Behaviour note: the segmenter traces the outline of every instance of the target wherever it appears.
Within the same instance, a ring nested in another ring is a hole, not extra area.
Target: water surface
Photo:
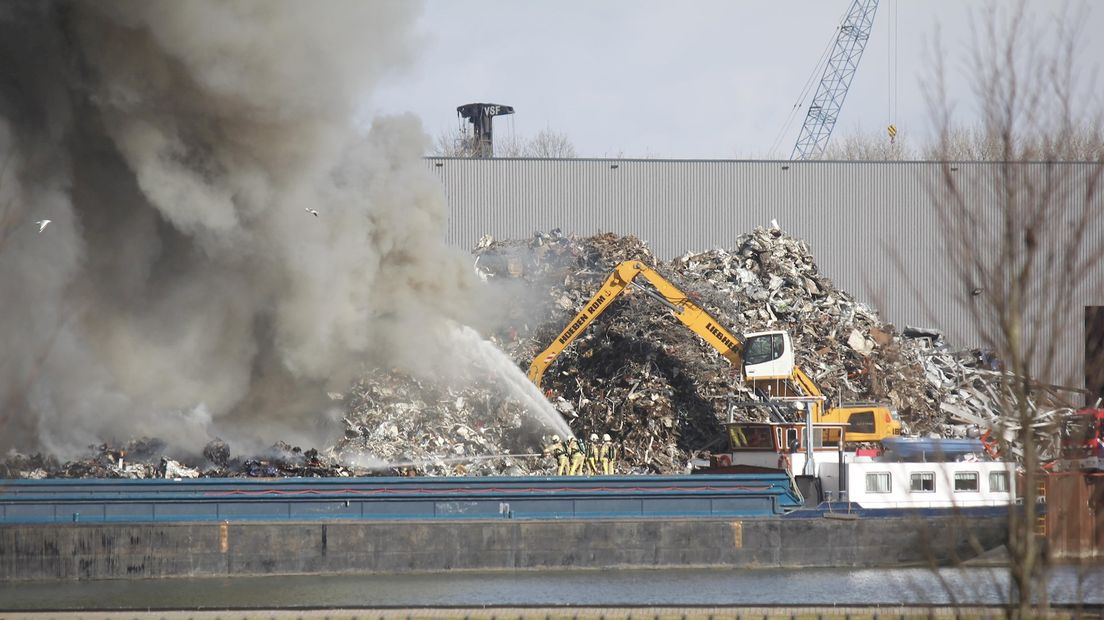
[[[0,610],[299,608],[313,608],[585,605],[589,606],[835,604],[998,604],[1007,600],[1008,582],[1006,569],[980,568],[940,569],[937,573],[927,569],[721,569],[704,569],[507,571],[458,571],[396,575],[291,576],[100,581],[90,582],[29,582],[0,584]],[[1053,571],[1048,587],[1052,603],[1104,605],[1104,569],[1088,570],[1061,566]]]

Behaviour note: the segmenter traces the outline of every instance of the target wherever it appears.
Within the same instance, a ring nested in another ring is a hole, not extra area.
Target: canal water
[[[1006,601],[1009,584],[1006,570],[993,568],[917,569],[682,569],[583,571],[454,571],[441,573],[390,575],[289,576],[78,582],[29,582],[0,584],[0,610],[227,609],[530,606],[748,605],[997,604]],[[1052,603],[1104,605],[1104,568],[1057,567],[1051,574],[1048,590]]]

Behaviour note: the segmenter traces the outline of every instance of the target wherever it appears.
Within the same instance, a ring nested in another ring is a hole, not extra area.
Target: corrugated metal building
[[[860,299],[879,308],[885,318],[898,325],[938,326],[956,346],[977,347],[981,341],[964,304],[972,303],[970,291],[959,290],[943,251],[938,216],[933,206],[940,191],[941,165],[930,162],[817,162],[702,160],[538,159],[471,159],[429,158],[426,165],[443,183],[448,209],[448,242],[471,249],[484,233],[500,238],[522,238],[555,228],[582,235],[607,232],[636,235],[648,241],[657,255],[666,260],[689,251],[732,246],[738,235],[776,219],[784,230],[809,242],[822,272]],[[1085,344],[1085,307],[1104,305],[1104,264],[1092,272],[1068,312],[1055,312],[1040,302],[1039,311],[1052,313],[1068,336],[1060,345],[1061,359],[1051,380],[1082,384]],[[1026,183],[1041,183],[1061,176],[1067,186],[1060,200],[1083,201],[1085,182],[1093,176],[1093,164],[1052,164],[1021,164]],[[961,175],[968,199],[987,208],[996,204],[983,181],[997,170],[993,163],[956,164],[953,174]],[[1104,222],[1097,222],[1086,232],[1098,247],[1104,240]]]

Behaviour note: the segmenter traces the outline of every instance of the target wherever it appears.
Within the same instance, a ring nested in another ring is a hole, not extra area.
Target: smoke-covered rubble
[[[504,397],[485,382],[476,382],[463,389],[445,387],[394,372],[376,371],[362,378],[347,396],[346,432],[334,450],[339,459],[368,469],[410,471],[434,475],[519,475],[532,472],[532,454],[540,450],[541,430],[518,402]]]
[[[542,233],[526,240],[496,241],[486,236],[474,251],[476,271],[489,286],[530,293],[510,306],[502,326],[487,336],[522,369],[556,336],[621,260],[638,259],[656,268],[735,333],[785,328],[793,338],[798,363],[835,403],[879,401],[897,410],[911,435],[977,436],[998,421],[1007,377],[996,358],[984,351],[950,352],[938,330],[908,327],[901,331],[819,273],[808,244],[777,229],[757,229],[738,238],[732,248],[691,253],[663,265],[638,238],[605,234],[584,238]],[[753,400],[735,368],[650,298],[630,290],[591,325],[550,367],[542,380],[546,395],[577,437],[609,433],[620,448],[617,473],[680,473],[696,455],[724,447],[723,423],[729,419],[765,419],[762,409],[730,407],[732,403]],[[551,429],[535,422],[525,404],[495,389],[496,373],[480,371],[460,384],[378,367],[364,373],[348,393],[329,395],[343,410],[344,435],[330,448],[306,451],[280,444],[258,458],[234,458],[227,443],[212,440],[199,458],[180,460],[202,476],[493,475],[548,474],[553,464],[538,454]],[[62,465],[50,459],[14,455],[4,465],[8,477],[64,476],[161,477],[179,475],[177,464],[119,465],[118,455],[103,446],[92,459]],[[1055,391],[1040,390],[1033,407],[1044,413],[1067,406]],[[149,459],[164,459],[160,450],[145,450]]]
[[[324,7],[288,0],[153,3],[130,0],[13,0],[0,4],[0,323],[5,337],[0,369],[0,449],[42,450],[69,458],[110,437],[146,435],[162,438],[177,451],[198,452],[213,435],[254,451],[279,439],[296,443],[330,443],[340,431],[340,418],[326,415],[326,392],[345,390],[365,363],[401,365],[412,371],[424,360],[460,354],[427,337],[409,358],[410,341],[453,324],[479,326],[493,302],[484,294],[464,252],[445,244],[445,196],[421,159],[429,140],[415,116],[364,117],[376,85],[409,63],[418,52],[417,3],[335,0]]]

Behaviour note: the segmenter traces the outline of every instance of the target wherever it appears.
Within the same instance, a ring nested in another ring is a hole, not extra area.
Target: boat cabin
[[[825,501],[850,501],[864,508],[927,508],[1006,505],[1015,502],[1015,463],[990,459],[980,440],[962,440],[894,437],[883,440],[879,448],[847,450],[842,438],[847,429],[845,424],[814,423],[807,433],[804,423],[736,423],[726,424],[728,450],[711,458],[708,472],[713,473],[729,472],[734,473],[784,471],[790,474],[809,506]]]

